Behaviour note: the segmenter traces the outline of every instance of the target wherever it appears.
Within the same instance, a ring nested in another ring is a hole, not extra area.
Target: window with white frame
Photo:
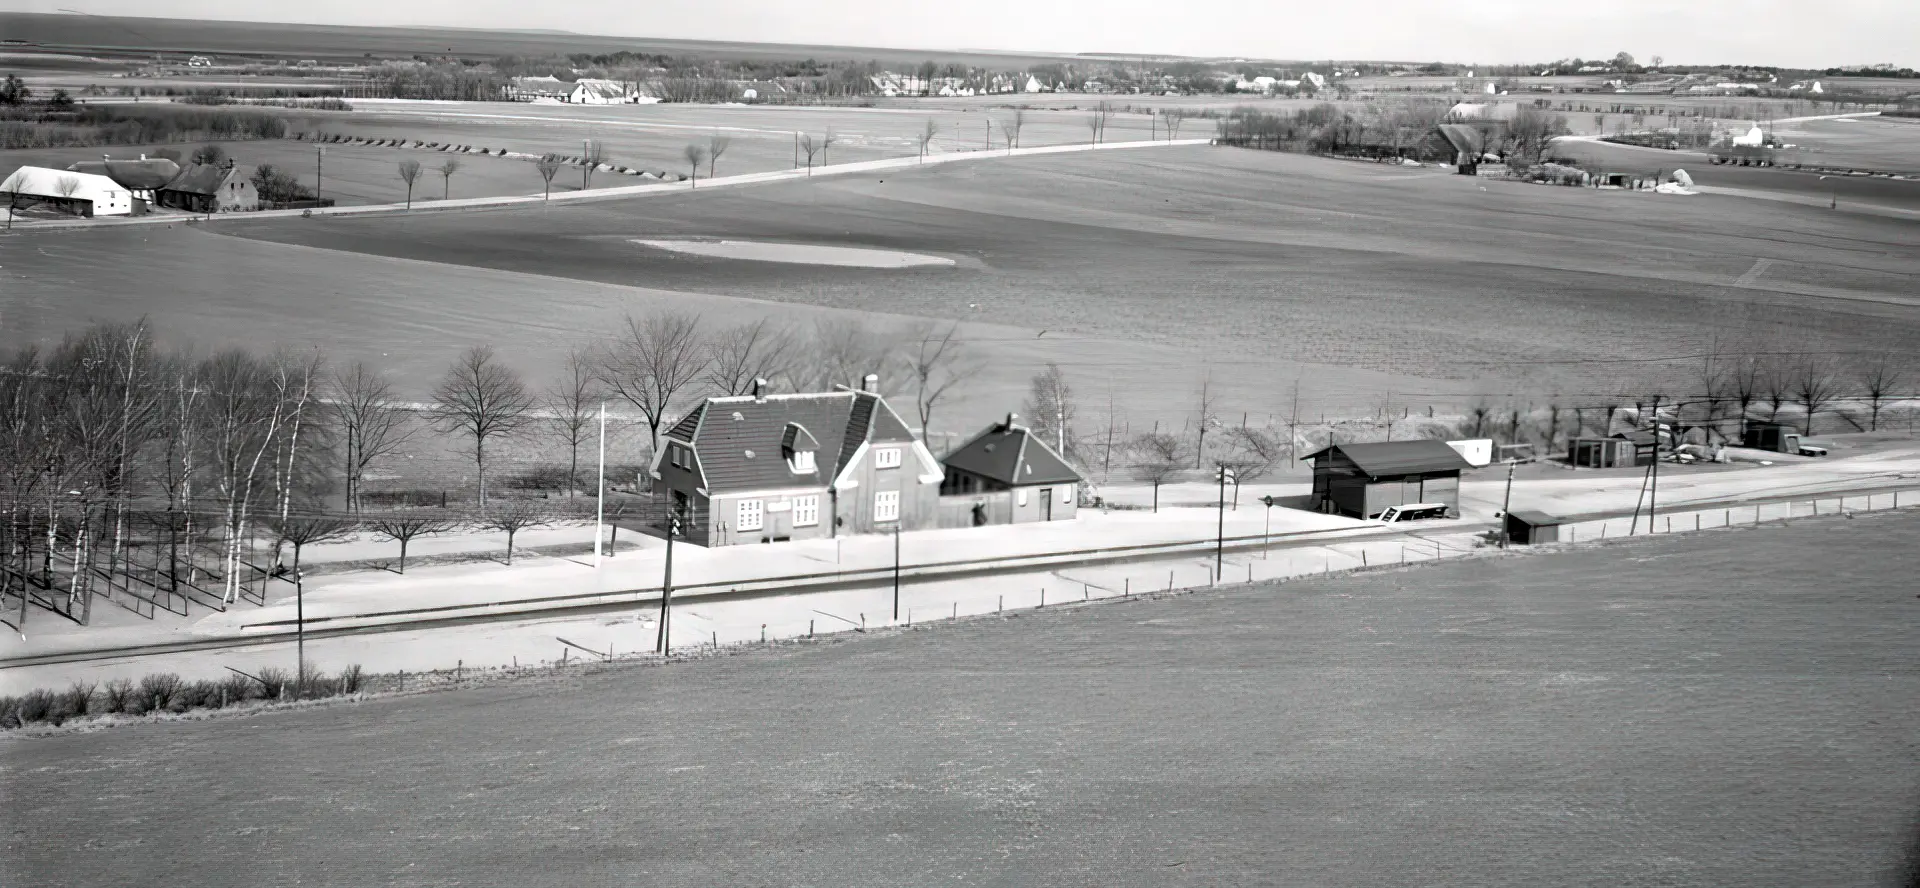
[[[1072,484],[1060,485],[1058,493],[1057,501],[1070,503],[1074,501],[1074,488]]]
[[[816,471],[815,451],[794,451],[790,460],[790,470],[796,474],[806,474]]]
[[[764,506],[763,501],[756,499],[739,501],[737,505],[736,530],[741,531],[756,531],[762,529],[764,517]]]
[[[874,520],[882,522],[898,521],[900,512],[900,493],[896,491],[883,491],[875,493],[874,508]]]
[[[1019,488],[1016,492],[1017,505],[1024,507],[1028,504],[1028,488]]]
[[[816,526],[819,522],[819,497],[815,495],[795,497],[792,502],[792,522],[794,527]]]
[[[893,447],[875,449],[875,467],[882,469],[901,467],[902,462],[902,453],[900,448]]]

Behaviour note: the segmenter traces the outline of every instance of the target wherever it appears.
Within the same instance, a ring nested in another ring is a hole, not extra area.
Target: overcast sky
[[[593,34],[915,48],[1145,53],[1302,59],[1436,60],[1486,63],[1610,57],[1624,49],[1643,63],[1658,55],[1673,63],[1739,63],[1815,67],[1889,62],[1920,67],[1920,0],[1615,0],[1605,3],[1546,4],[1533,0],[1294,2],[1283,0],[971,0],[960,2],[900,0],[575,0],[547,3],[516,0],[279,0],[0,0],[0,6],[42,13],[65,7],[96,14],[374,25],[447,25],[467,27],[556,29]]]

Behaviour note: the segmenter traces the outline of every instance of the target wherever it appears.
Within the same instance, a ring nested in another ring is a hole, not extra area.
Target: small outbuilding
[[[958,527],[1070,520],[1077,515],[1077,489],[1084,479],[1056,451],[1027,428],[1017,424],[1017,415],[1009,414],[1004,421],[994,424],[944,458],[940,527]]]
[[[1594,438],[1590,436],[1570,439],[1568,446],[1568,461],[1572,467],[1601,468],[1632,467],[1638,464],[1636,446],[1630,441],[1616,437]]]
[[[1517,510],[1507,512],[1503,518],[1509,543],[1519,545],[1537,545],[1559,541],[1562,519],[1533,510]]]
[[[1778,421],[1747,421],[1742,440],[1743,447],[1782,453],[1799,453],[1801,434],[1792,426]]]
[[[1442,504],[1458,510],[1460,474],[1473,466],[1445,441],[1426,439],[1334,445],[1305,457],[1313,462],[1314,479],[1311,503],[1314,510],[1372,519],[1391,506],[1420,503]]]

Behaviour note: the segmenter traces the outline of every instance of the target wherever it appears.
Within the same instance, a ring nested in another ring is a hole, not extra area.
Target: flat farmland
[[[246,176],[265,163],[294,175],[304,186],[313,187],[318,173],[322,195],[345,206],[402,202],[407,188],[397,174],[400,162],[417,160],[423,169],[412,194],[416,205],[441,198],[447,187],[455,198],[540,194],[544,183],[531,161],[503,157],[342,144],[326,144],[324,157],[317,157],[316,144],[286,140],[251,140],[218,142]],[[99,159],[105,153],[117,158],[131,158],[167,147],[188,157],[201,142],[158,145],[0,150],[0,167],[9,170],[25,164],[63,169],[75,161]],[[554,184],[561,190],[576,190],[580,184],[578,167],[558,175]],[[631,184],[641,180],[602,172],[596,176],[595,185]],[[450,158],[459,160],[460,168],[450,179],[443,179],[437,169]]]
[[[1024,885],[1837,886],[1904,886],[1920,794],[1916,601],[1902,553],[1920,528],[1920,516],[1907,514],[1647,540],[1602,548],[1035,612],[659,668],[622,668],[302,712],[138,726],[37,740],[2,739],[4,855],[21,885],[276,884]]]
[[[245,237],[521,272],[863,311],[998,323],[1063,336],[1166,346],[1187,357],[1183,366],[1154,368],[1196,382],[1205,369],[1278,387],[1292,381],[1292,367],[1356,368],[1427,380],[1396,391],[1417,400],[1485,392],[1598,395],[1649,367],[1618,362],[1698,353],[1714,335],[1785,336],[1826,349],[1907,348],[1920,329],[1912,283],[1920,265],[1909,222],[1722,197],[1681,198],[1476,181],[1442,173],[1248,151],[1195,147],[996,161],[628,201],[435,217],[281,222],[233,230]],[[793,266],[685,256],[636,246],[640,237],[713,237],[885,248],[958,257],[955,268],[891,270]]]
[[[795,167],[795,135],[806,132],[819,142],[831,128],[835,140],[823,157],[833,163],[916,156],[927,120],[939,128],[930,146],[935,153],[987,151],[990,120],[992,145],[1005,149],[1006,139],[998,124],[1011,121],[1013,109],[936,104],[878,108],[676,104],[589,106],[492,103],[356,102],[354,111],[297,116],[295,127],[376,138],[412,138],[537,154],[579,154],[583,139],[597,140],[617,165],[685,171],[684,146],[720,135],[732,140],[718,170],[723,174],[789,169]],[[1092,139],[1086,112],[1028,109],[1019,137],[1022,147],[1085,143]],[[1108,123],[1104,141],[1144,141],[1159,133],[1158,125],[1145,114],[1115,114]],[[1211,121],[1188,121],[1181,134],[1205,138],[1213,133]]]
[[[958,320],[983,365],[935,428],[958,433],[1019,406],[1029,377],[1050,361],[1063,365],[1091,411],[1111,400],[1131,430],[1190,422],[1193,393],[1210,377],[1229,411],[1286,418],[1299,379],[1302,415],[1369,413],[1385,402],[1412,409],[1460,407],[1480,396],[1584,404],[1664,379],[1686,391],[1712,337],[1799,350],[1909,350],[1920,334],[1913,282],[1920,265],[1910,222],[1710,195],[1687,198],[1491,183],[1437,172],[1196,146],[1008,159],[641,198],[470,212],[343,218],[222,220],[210,226],[32,233],[0,238],[6,342],[48,342],[86,321],[148,317],[166,334],[207,344],[324,345],[339,361],[365,357],[389,369],[402,392],[421,397],[462,347],[487,341],[539,382],[555,378],[568,348],[616,326],[623,312],[679,307],[723,324],[763,317],[803,331],[823,317]],[[795,265],[697,256],[645,247],[637,239],[718,238],[901,250],[953,259],[953,267],[888,269]]]

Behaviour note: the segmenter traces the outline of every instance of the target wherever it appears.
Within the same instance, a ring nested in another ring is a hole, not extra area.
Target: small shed
[[[1798,453],[1801,434],[1789,424],[1772,421],[1748,421],[1743,434],[1742,445],[1750,448],[1782,453]]]
[[[1559,541],[1562,519],[1533,510],[1516,510],[1505,513],[1504,520],[1509,543],[1521,545],[1535,545]]]
[[[1569,440],[1568,461],[1573,467],[1600,468],[1631,467],[1638,465],[1638,448],[1631,441],[1617,437],[1594,438],[1590,437],[1580,437]]]
[[[1445,441],[1421,439],[1404,441],[1334,445],[1305,457],[1314,463],[1314,485],[1311,500],[1314,510],[1363,518],[1373,518],[1391,506],[1419,503],[1443,504],[1458,510],[1460,473],[1473,466]]]
[[[940,506],[940,527],[956,527],[1070,520],[1078,513],[1076,492],[1083,479],[1057,452],[1028,428],[1017,424],[1015,414],[1009,414],[1005,421],[994,424],[944,458]]]

